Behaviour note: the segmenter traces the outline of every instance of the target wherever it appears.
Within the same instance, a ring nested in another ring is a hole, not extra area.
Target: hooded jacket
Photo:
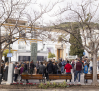
[[[67,73],[70,72],[71,72],[72,66],[68,63],[67,63],[64,68],[64,70],[65,68]]]

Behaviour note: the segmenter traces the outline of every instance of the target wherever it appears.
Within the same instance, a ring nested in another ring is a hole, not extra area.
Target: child
[[[88,68],[87,63],[85,63],[84,68],[84,73],[87,74],[88,72]],[[86,78],[86,82],[87,84],[87,80]]]

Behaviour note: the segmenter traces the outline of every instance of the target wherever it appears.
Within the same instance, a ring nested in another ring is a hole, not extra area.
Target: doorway
[[[63,49],[57,49],[57,61],[59,58],[63,58]]]

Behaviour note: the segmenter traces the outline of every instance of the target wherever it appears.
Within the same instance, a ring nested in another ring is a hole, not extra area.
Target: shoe
[[[73,85],[76,85],[76,82],[73,82]]]
[[[25,82],[28,83],[29,83],[29,81]]]
[[[78,85],[81,85],[80,81],[79,83],[78,81]]]
[[[80,84],[80,82],[77,83]]]
[[[84,81],[87,83],[88,83],[88,81]]]

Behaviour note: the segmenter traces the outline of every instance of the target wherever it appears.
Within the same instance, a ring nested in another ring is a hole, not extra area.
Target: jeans
[[[64,66],[62,66],[61,69],[61,73],[64,73]]]
[[[76,71],[74,77],[74,81],[75,83],[78,73],[79,75],[79,76],[78,79],[79,77],[78,82],[80,82],[80,75],[82,71]]]
[[[91,74],[93,69],[91,66],[90,68]]]
[[[35,69],[30,69],[30,74],[33,74],[33,70]]]
[[[87,80],[86,78],[86,82],[87,84]],[[86,72],[85,74],[87,74]]]
[[[71,72],[66,72],[66,74],[71,74]]]

